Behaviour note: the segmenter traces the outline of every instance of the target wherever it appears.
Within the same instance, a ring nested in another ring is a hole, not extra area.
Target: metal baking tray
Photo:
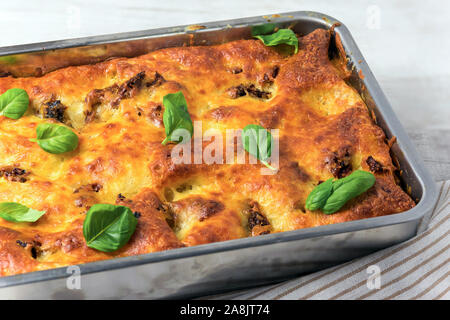
[[[378,125],[385,130],[387,138],[396,137],[396,142],[392,147],[392,153],[401,169],[401,182],[417,202],[416,207],[403,213],[336,224],[203,245],[78,265],[81,272],[81,290],[69,290],[66,285],[72,273],[66,267],[5,277],[0,278],[0,299],[15,299],[36,298],[40,299],[101,298],[188,298],[279,281],[322,269],[404,241],[416,235],[419,224],[424,216],[431,211],[437,197],[435,184],[393,111],[345,25],[336,26],[329,54],[337,54],[341,43],[352,74],[348,82],[357,89],[376,118]],[[275,15],[206,23],[201,25],[166,28],[0,48],[0,66],[0,74],[12,74],[16,76],[40,75],[65,66],[92,63],[119,56],[132,57],[165,47],[200,45],[209,45],[251,37],[251,26],[274,22],[281,27],[292,27],[295,32],[304,35],[318,28],[328,29],[340,21],[320,13],[301,11]]]

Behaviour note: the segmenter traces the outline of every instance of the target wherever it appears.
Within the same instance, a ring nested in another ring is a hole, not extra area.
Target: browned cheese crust
[[[15,120],[0,116],[0,202],[18,202],[37,210],[45,210],[46,214],[35,223],[12,223],[0,218],[0,275],[9,275],[119,257],[311,227],[391,214],[407,210],[414,206],[412,199],[395,183],[393,165],[383,131],[373,122],[365,105],[358,93],[346,83],[328,56],[330,33],[324,30],[317,30],[299,39],[299,53],[290,56],[277,48],[264,46],[260,40],[241,40],[215,46],[171,48],[157,51],[135,58],[119,58],[96,64],[64,68],[37,78],[0,77],[0,94],[11,88],[24,88],[31,99],[29,110],[21,119]],[[192,165],[171,163],[171,145],[161,145],[165,135],[162,117],[164,110],[162,99],[165,94],[183,91],[193,121],[202,120],[203,130],[216,129],[224,134],[227,128],[238,129],[250,124],[258,124],[266,128],[280,130],[280,169],[276,175],[260,175],[261,164],[202,164]],[[87,247],[82,234],[82,226],[87,209],[95,203],[123,204],[130,207],[139,216],[137,229],[127,245],[114,253],[103,253]],[[376,183],[369,191],[347,203],[339,212],[331,215],[305,210],[306,197],[320,181],[343,177],[358,169],[374,172]],[[35,137],[37,125],[44,122],[63,123],[71,127],[79,137],[79,146],[75,151],[58,155],[47,153],[28,139]]]

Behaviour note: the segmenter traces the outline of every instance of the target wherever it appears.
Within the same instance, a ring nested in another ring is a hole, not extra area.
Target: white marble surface
[[[13,1],[1,0],[0,21],[0,46],[129,31],[251,16],[302,10],[318,11],[335,17],[347,25],[404,126],[413,139],[436,180],[450,179],[450,66],[449,62],[450,38],[447,29],[447,23],[450,16],[450,2],[443,0],[420,1],[358,0],[345,1],[317,0],[272,0],[182,1],[106,0],[90,1],[86,0],[70,1],[45,0],[33,1],[18,0]]]

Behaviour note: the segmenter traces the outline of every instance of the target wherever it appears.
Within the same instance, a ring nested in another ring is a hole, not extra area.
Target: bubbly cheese
[[[392,162],[383,131],[373,122],[363,101],[356,91],[344,82],[343,75],[329,59],[328,50],[330,33],[319,29],[299,39],[299,53],[290,56],[274,47],[267,47],[257,40],[241,40],[215,46],[170,48],[156,51],[136,58],[119,58],[96,64],[64,68],[36,78],[0,77],[0,94],[11,88],[24,88],[30,96],[30,108],[21,119],[14,120],[0,116],[0,201],[14,201],[38,210],[45,210],[46,214],[35,223],[12,223],[0,218],[0,275],[9,275],[99,260],[310,227],[401,212],[414,206],[414,202],[395,182]],[[216,129],[225,136],[226,129],[240,129],[249,124],[258,124],[268,129],[279,129],[280,170],[274,175],[260,175],[261,164],[173,164],[171,157],[172,144],[162,145],[165,134],[162,118],[164,111],[162,100],[166,94],[182,91],[188,103],[188,110],[193,121],[201,121],[203,130]],[[123,204],[140,213],[136,231],[127,245],[114,253],[103,253],[87,247],[82,234],[82,224],[87,210],[95,203]],[[339,212],[329,215],[305,209],[306,197],[317,184],[330,178],[344,176],[357,169],[372,171],[376,177],[376,184],[369,191],[347,203]],[[64,123],[79,135],[79,146],[75,151],[58,155],[47,153],[28,139],[35,137],[36,126],[43,122]]]

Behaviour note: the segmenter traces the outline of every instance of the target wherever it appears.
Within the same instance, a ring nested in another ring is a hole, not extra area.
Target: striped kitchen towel
[[[403,243],[328,269],[292,280],[273,285],[207,297],[213,299],[367,299],[450,299],[450,269],[449,265],[450,259],[449,241],[450,223],[450,181],[439,183],[439,199],[432,213],[423,220],[417,236]]]

